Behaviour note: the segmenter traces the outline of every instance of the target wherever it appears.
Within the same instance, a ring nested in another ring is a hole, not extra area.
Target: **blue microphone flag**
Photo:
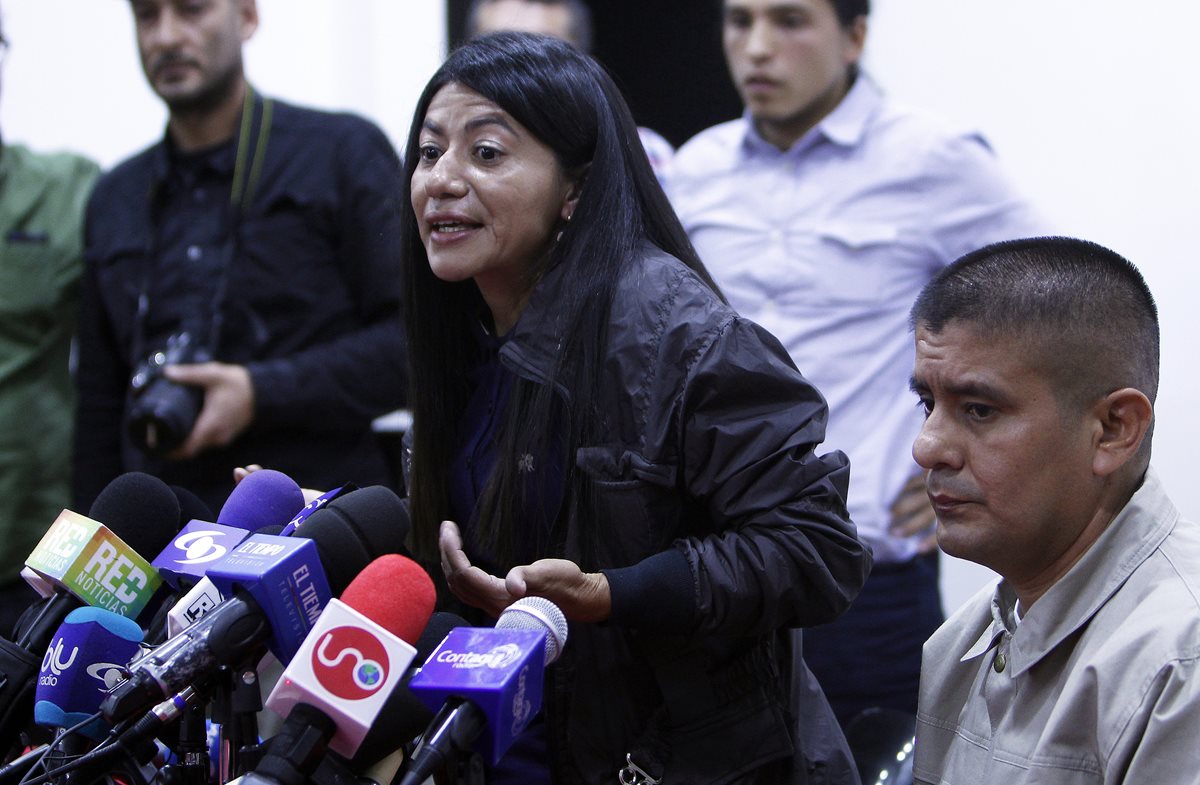
[[[113,612],[93,607],[81,607],[69,613],[54,636],[42,662],[35,694],[34,721],[40,726],[62,728],[72,727],[96,713],[106,691],[123,677],[125,667],[136,654],[143,636],[141,628],[133,621]],[[81,729],[82,733],[96,740],[100,740],[108,729],[98,717],[95,722]]]

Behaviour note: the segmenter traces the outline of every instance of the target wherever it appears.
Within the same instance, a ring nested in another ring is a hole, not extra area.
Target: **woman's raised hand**
[[[527,596],[544,597],[557,605],[569,620],[583,622],[600,622],[608,619],[611,612],[611,600],[607,578],[601,573],[585,573],[573,562],[563,559],[541,559],[532,564],[514,567],[503,580],[471,564],[463,549],[460,531],[454,522],[444,521],[441,526],[439,541],[442,568],[450,588],[459,599],[496,617],[513,602]]]

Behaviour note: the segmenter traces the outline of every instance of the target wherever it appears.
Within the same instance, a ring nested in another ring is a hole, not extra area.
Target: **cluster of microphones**
[[[41,595],[0,646],[0,785],[90,785],[99,781],[133,785],[224,785],[239,779],[246,785],[391,785],[417,785],[471,754],[497,762],[541,707],[544,667],[559,657],[568,631],[561,610],[543,598],[526,598],[507,608],[493,628],[471,627],[454,614],[434,613],[435,589],[424,569],[402,554],[409,520],[402,500],[384,486],[338,488],[308,503],[291,477],[263,469],[243,478],[215,517],[190,493],[141,472],[119,476],[99,495],[86,516],[64,509],[27,559],[23,577]]]

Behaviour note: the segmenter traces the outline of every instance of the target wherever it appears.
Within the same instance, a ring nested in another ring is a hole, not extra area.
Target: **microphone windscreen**
[[[142,630],[134,621],[107,610],[92,607],[76,608],[68,615],[53,637],[43,660],[37,683],[34,711],[34,722],[43,727],[68,728],[87,719],[96,713],[104,696],[123,676],[122,670],[135,655],[142,640]],[[79,730],[95,740],[101,739],[106,730],[103,722],[97,719]]]
[[[197,495],[188,489],[178,485],[170,485],[169,487],[175,495],[180,505],[180,530],[189,522],[194,520],[214,522],[212,509]]]
[[[181,505],[176,495],[167,484],[157,477],[140,472],[130,472],[118,476],[101,491],[91,506],[88,517],[104,525],[138,554],[151,559],[169,544],[180,527]]]
[[[235,486],[218,514],[215,522],[248,530],[253,532],[266,526],[287,524],[305,505],[303,492],[295,481],[283,472],[267,469],[261,469],[250,473]]]
[[[402,551],[408,527],[407,509],[396,494],[385,486],[369,486],[338,497],[314,512],[296,529],[294,536],[307,538],[315,541],[330,587],[339,596],[358,573],[377,557]]]
[[[551,601],[542,597],[525,597],[508,606],[501,614],[495,625],[495,629],[532,629],[546,632],[545,664],[551,664],[559,658],[565,645],[569,626],[561,609]]]
[[[341,601],[353,608],[401,639],[414,646],[432,613],[436,599],[436,592],[430,576],[413,560],[397,554],[388,554],[376,558],[353,579],[340,597]]]

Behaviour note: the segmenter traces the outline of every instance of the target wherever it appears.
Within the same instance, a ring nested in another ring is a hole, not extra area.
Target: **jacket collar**
[[[517,322],[511,330],[499,352],[501,362],[520,377],[539,383],[546,383],[559,357],[572,315],[567,308],[568,298],[563,296],[563,289],[566,285],[565,263],[559,262],[548,270],[537,284]],[[635,271],[642,268],[632,262],[627,265],[614,293],[614,304],[619,302],[623,293],[644,283]],[[644,261],[651,258],[664,256],[665,252],[645,240],[633,253],[633,258]],[[572,398],[561,382],[556,387],[568,404]]]
[[[523,378],[539,383],[548,381],[563,345],[563,341],[570,315],[566,311],[563,297],[559,294],[565,278],[565,263],[559,262],[546,271],[536,285],[524,309],[500,349],[499,354],[501,362],[512,371]],[[559,391],[569,401],[569,395],[565,387],[559,384]]]

